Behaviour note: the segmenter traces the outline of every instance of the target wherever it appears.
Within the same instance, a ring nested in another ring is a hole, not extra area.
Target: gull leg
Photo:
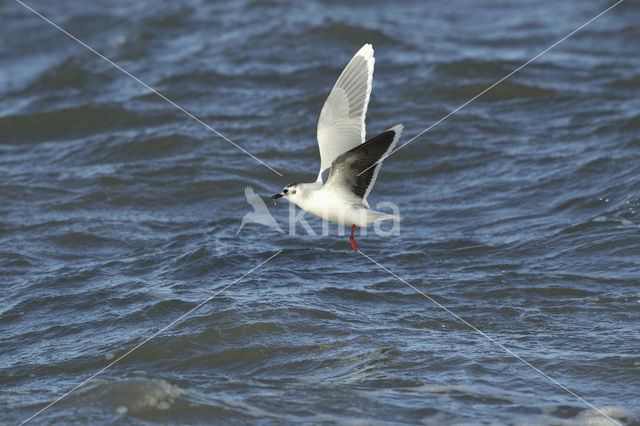
[[[353,223],[352,228],[350,239],[351,244],[354,251],[357,251],[359,248],[354,236],[354,232],[356,228],[356,225],[354,224]]]

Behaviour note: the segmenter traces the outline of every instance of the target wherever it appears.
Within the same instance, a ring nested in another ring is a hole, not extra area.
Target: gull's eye
[[[284,189],[283,192],[285,194],[289,193],[288,192],[288,189]]]

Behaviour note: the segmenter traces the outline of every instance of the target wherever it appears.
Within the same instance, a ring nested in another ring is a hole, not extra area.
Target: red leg
[[[359,248],[354,236],[354,232],[356,228],[356,225],[354,224],[353,223],[352,228],[350,239],[351,244],[354,251],[357,251]]]

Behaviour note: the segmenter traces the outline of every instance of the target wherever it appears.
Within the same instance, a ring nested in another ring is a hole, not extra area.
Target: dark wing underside
[[[399,125],[380,134],[358,146],[342,154],[335,159],[331,165],[330,173],[327,181],[327,185],[338,186],[349,190],[366,203],[366,196],[374,182],[380,167],[381,163],[375,164],[386,154],[391,151],[398,139],[402,126]]]

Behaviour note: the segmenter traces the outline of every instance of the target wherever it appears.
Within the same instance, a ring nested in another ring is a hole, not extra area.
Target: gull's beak
[[[283,194],[279,193],[280,194],[273,195],[271,198],[274,200],[281,198],[284,196]]]

